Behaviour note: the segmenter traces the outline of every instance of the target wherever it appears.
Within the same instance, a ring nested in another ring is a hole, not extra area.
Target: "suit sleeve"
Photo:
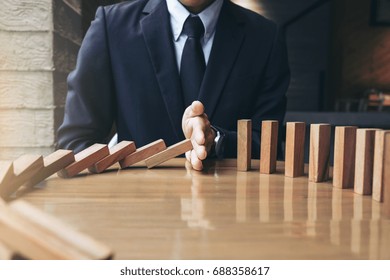
[[[259,158],[260,154],[260,146],[261,122],[264,120],[275,120],[279,121],[279,148],[281,142],[283,122],[286,108],[286,94],[290,80],[290,74],[287,51],[286,45],[283,32],[276,28],[273,46],[268,59],[264,74],[258,81],[259,85],[255,100],[253,113],[251,117],[252,121],[252,158]],[[218,129],[225,134],[222,152],[224,157],[229,158],[237,157],[237,132],[223,129],[218,127]],[[220,157],[223,155],[217,155]]]
[[[95,20],[92,23],[82,43],[78,56],[76,68],[68,77],[68,91],[66,100],[64,120],[58,131],[57,137],[58,141],[58,148],[70,149],[77,152],[95,143],[101,143],[105,141],[109,134],[114,121],[115,104],[114,99],[114,86],[111,68],[109,48],[107,41],[106,23],[104,9],[100,7],[97,11]]]

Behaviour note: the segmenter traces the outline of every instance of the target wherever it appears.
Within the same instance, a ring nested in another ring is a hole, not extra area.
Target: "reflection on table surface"
[[[140,166],[124,170],[113,169],[101,175],[83,175],[70,179],[61,179],[53,176],[31,191],[20,192],[17,196],[58,217],[78,229],[109,245],[115,251],[117,259],[390,259],[390,219],[382,215],[382,205],[367,196],[355,195],[352,190],[333,189],[331,183],[310,183],[306,177],[288,178],[283,176],[283,163],[278,163],[278,173],[270,175],[258,174],[258,161],[253,161],[253,170],[246,172],[236,172],[235,160],[227,160],[220,162],[208,161],[203,172],[193,171],[182,158],[172,160],[158,168],[149,170]]]

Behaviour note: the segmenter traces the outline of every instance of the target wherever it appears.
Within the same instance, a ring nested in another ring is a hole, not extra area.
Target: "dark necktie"
[[[202,22],[198,16],[190,16],[186,20],[183,27],[183,31],[188,37],[185,44],[182,55],[180,73],[182,88],[186,107],[190,105],[193,101],[198,99],[198,97],[204,74],[206,66],[203,52],[200,40],[204,34],[204,27]]]

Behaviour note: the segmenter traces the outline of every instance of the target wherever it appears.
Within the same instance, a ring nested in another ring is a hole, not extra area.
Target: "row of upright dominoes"
[[[389,157],[384,155],[390,152],[390,131],[375,129],[365,129],[354,126],[341,126],[335,128],[333,176],[333,186],[340,188],[353,188],[356,193],[364,195],[372,194],[374,200],[383,201],[385,171],[390,172]],[[308,176],[310,181],[321,182],[329,179],[330,152],[331,140],[331,124],[311,124],[310,129],[309,168]],[[304,153],[306,124],[302,122],[287,122],[286,127],[285,176],[290,177],[304,176]],[[271,174],[276,170],[278,127],[278,121],[262,121],[261,133],[260,173]],[[237,169],[244,172],[250,169],[252,133],[251,120],[238,120],[238,142]]]

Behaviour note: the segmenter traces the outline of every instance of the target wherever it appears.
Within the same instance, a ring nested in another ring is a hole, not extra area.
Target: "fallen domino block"
[[[187,139],[180,142],[169,147],[165,150],[152,156],[145,160],[146,165],[148,168],[152,168],[166,161],[182,154],[192,149],[193,147],[190,139]]]
[[[8,164],[0,170],[0,196],[6,199],[8,197],[13,193],[21,186],[39,172],[44,166],[44,164],[42,156],[34,155],[23,155],[13,162]]]
[[[8,248],[8,247],[1,243],[0,244],[0,260],[10,260],[12,259],[14,255],[13,251]]]
[[[75,161],[75,157],[73,152],[69,150],[58,150],[53,153],[47,156],[43,159],[44,167],[35,175],[23,185],[27,187],[32,187],[54,174],[60,170],[68,166]]]
[[[75,260],[80,259],[107,259],[112,258],[112,251],[106,246],[98,242],[86,235],[74,230],[64,223],[32,206],[25,202],[19,200],[9,204],[9,206],[1,206],[0,217],[0,240],[8,247],[21,255],[30,259],[56,259],[54,260],[67,259]]]
[[[109,150],[107,145],[99,144],[95,144],[80,152],[75,155],[75,162],[74,162],[57,173],[59,177],[66,178],[73,177],[82,171],[88,168],[100,160],[104,158],[109,155]]]
[[[165,142],[161,139],[160,139],[153,142],[138,149],[133,153],[128,156],[124,159],[120,161],[120,164],[121,168],[125,168],[137,163],[150,157],[166,149],[166,147]]]
[[[136,151],[136,147],[134,142],[130,141],[122,141],[116,145],[109,150],[110,154],[111,155],[109,155],[88,168],[90,172],[95,173],[100,173],[104,171],[115,163],[122,160],[127,156],[131,154]]]

